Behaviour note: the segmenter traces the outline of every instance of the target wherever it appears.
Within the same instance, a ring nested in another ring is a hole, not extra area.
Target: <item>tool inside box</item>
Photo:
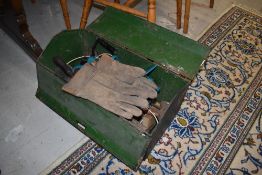
[[[164,111],[162,111],[162,115],[157,119],[161,119],[164,115],[170,104],[172,99],[181,91],[181,87],[185,87],[187,84],[187,82],[171,72],[168,71],[161,67],[157,66],[157,68],[149,75],[153,79],[160,89],[156,100],[154,101],[161,102],[167,102]],[[93,46],[97,38],[85,31],[83,31],[78,33],[78,39],[74,37],[74,46],[69,43],[58,48],[67,50],[65,55],[64,52],[58,52],[55,54],[62,56],[65,60],[63,61],[68,62],[73,59],[73,58],[91,54]],[[114,53],[117,57],[119,62],[133,66],[140,67],[146,70],[155,65],[156,63],[145,58],[141,59],[141,56],[140,56],[120,47],[113,43],[107,43],[114,46],[115,51]],[[140,120],[142,120],[140,117],[129,120],[122,119],[129,123],[134,127],[145,134],[149,135],[153,132],[156,127],[156,124],[153,129],[147,130],[141,124]],[[98,44],[96,48],[96,55],[102,54],[109,51],[99,44]],[[73,64],[78,64],[82,61],[80,59]],[[75,53],[80,47],[81,52]],[[105,110],[100,107],[99,110]],[[83,124],[79,123],[80,127]],[[73,49],[77,47],[78,49]],[[62,74],[59,75],[63,76]]]

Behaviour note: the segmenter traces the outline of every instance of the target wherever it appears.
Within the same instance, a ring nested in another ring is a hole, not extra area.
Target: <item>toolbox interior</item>
[[[69,32],[67,31],[63,32],[55,37],[53,43],[49,44],[47,51],[43,53],[42,57],[49,58],[51,59],[45,59],[41,60],[42,63],[50,68],[54,71],[55,69],[54,64],[51,58],[57,55],[62,56],[65,60],[67,62],[77,57],[85,55],[90,55],[92,46],[97,38],[91,33],[87,31],[82,31],[74,30]],[[160,91],[157,98],[158,101],[166,101],[170,102],[175,95],[179,92],[179,90],[187,85],[186,81],[172,73],[158,66],[150,75],[156,83],[160,88]],[[118,56],[120,62],[126,64],[140,67],[146,70],[155,64],[154,62],[148,60],[142,56],[138,55],[127,49],[129,48],[118,47],[116,43],[108,43],[113,45],[116,50],[115,54]],[[97,49],[98,53],[109,52],[99,45],[98,45]],[[77,61],[73,63],[74,65]]]
[[[57,69],[54,64],[52,58],[59,55],[67,62],[77,57],[85,55],[90,55],[92,46],[97,38],[92,33],[85,30],[74,30],[70,31],[65,31],[55,36],[42,55],[39,63],[55,74],[55,70]],[[172,73],[158,66],[150,75],[158,86],[161,88],[158,94],[157,101],[165,101],[170,102],[182,89],[188,85],[186,81]],[[146,59],[142,55],[138,55],[127,48],[118,46],[117,43],[110,43],[116,50],[115,54],[118,56],[118,60],[122,63],[140,67],[146,70],[147,69],[154,65],[154,62]],[[88,101],[89,100],[84,100],[87,104],[90,112],[85,115],[104,115],[110,117],[115,116],[114,114],[107,111],[93,103]],[[100,54],[108,51],[98,44],[96,51]],[[76,122],[85,123],[85,116],[82,114],[80,119]],[[60,87],[57,87],[56,90],[62,87],[65,82],[61,81]],[[155,129],[153,129],[151,133],[146,134],[152,135]],[[72,63],[76,65],[79,60]],[[78,98],[77,100],[79,100],[83,102],[83,99]],[[41,84],[41,77],[39,82]],[[72,97],[74,99],[78,97]]]

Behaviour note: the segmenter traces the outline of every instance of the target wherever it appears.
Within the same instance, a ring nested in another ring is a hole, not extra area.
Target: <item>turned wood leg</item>
[[[23,0],[11,0],[10,2],[12,7],[15,12],[16,16],[16,21],[18,24],[19,30],[22,36],[24,37],[25,33],[28,33],[29,31],[27,22],[23,6],[22,1]]]
[[[23,49],[36,61],[41,54],[42,50],[39,44],[29,31],[29,27],[27,23],[26,16],[23,6],[22,0],[0,0],[0,28],[6,32],[19,46]]]
[[[184,23],[183,33],[186,33],[184,34],[188,33],[188,25],[189,21],[190,11],[191,0],[186,0],[185,8]]]
[[[10,1],[13,9],[14,9],[15,13],[17,16],[21,15],[25,15],[25,12],[22,0],[12,0]]]
[[[16,15],[24,14],[24,12],[23,5],[21,0],[11,0],[11,3],[12,7],[16,13]]]
[[[105,0],[94,0],[94,2],[101,4],[105,6],[109,6],[125,12],[130,13],[134,15],[139,16],[145,18],[147,18],[147,15],[144,13],[140,11],[133,8],[127,7],[127,6],[112,2]],[[156,0],[152,0],[154,1]]]
[[[177,29],[180,29],[181,28],[181,24],[182,10],[182,0],[177,0]]]
[[[137,0],[127,0],[123,5],[130,7],[132,7],[136,2],[137,4]]]
[[[147,17],[148,21],[155,23],[156,21],[156,1],[154,0],[148,0],[148,16]]]
[[[214,0],[210,0],[210,8],[213,8],[214,4]]]
[[[70,19],[68,11],[67,0],[60,0],[60,4],[61,6],[64,19],[64,20],[67,30],[70,30],[71,28]]]
[[[80,29],[84,29],[87,23],[88,18],[93,2],[93,0],[85,0],[83,8],[81,20],[80,25]]]

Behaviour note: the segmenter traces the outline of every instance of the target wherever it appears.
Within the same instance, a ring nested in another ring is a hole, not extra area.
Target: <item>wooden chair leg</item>
[[[114,0],[114,2],[119,4],[120,2],[120,0]]]
[[[182,0],[177,0],[177,29],[180,29],[181,28],[181,24],[182,10]]]
[[[16,13],[16,15],[24,14],[24,12],[23,5],[21,0],[11,0],[11,3],[12,7]]]
[[[210,8],[213,8],[214,4],[214,0],[210,0]]]
[[[101,4],[105,6],[110,6],[125,12],[130,13],[134,15],[139,16],[145,18],[147,18],[147,15],[144,13],[140,11],[133,8],[127,7],[127,6],[112,2],[105,0],[94,0],[95,3],[97,3]],[[154,1],[156,0],[152,0]]]
[[[134,4],[138,1],[136,0],[127,0],[123,5],[130,7],[134,6],[132,5]]]
[[[83,7],[81,19],[80,24],[80,29],[84,29],[87,23],[88,18],[93,2],[93,0],[86,0],[84,1],[84,5]]]
[[[30,56],[32,56],[34,60],[37,60],[41,53],[42,53],[42,49],[37,41],[33,36],[30,31],[27,22],[26,16],[23,5],[22,0],[10,0],[5,0],[5,2],[1,0],[0,8],[1,8],[5,8],[6,16],[3,12],[1,15],[2,15],[0,21],[3,30],[11,36],[17,44],[19,44],[22,48],[28,52]],[[9,1],[11,2],[10,7],[6,3]],[[1,9],[0,9],[0,13],[1,13]],[[3,23],[1,23],[2,21],[3,19]]]
[[[71,28],[70,20],[68,11],[67,0],[60,0],[60,4],[61,6],[64,19],[67,30],[70,30]]]
[[[191,0],[186,0],[185,8],[184,23],[183,33],[186,33],[184,34],[188,33],[188,27],[190,12]]]
[[[156,21],[156,1],[154,0],[148,0],[148,16],[147,17],[148,21],[155,23]]]

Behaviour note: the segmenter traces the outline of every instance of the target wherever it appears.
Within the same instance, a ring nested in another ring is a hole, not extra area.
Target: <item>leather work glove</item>
[[[136,80],[135,79],[133,84],[129,84],[120,80],[117,79],[113,76],[109,74],[107,74],[97,69],[95,78],[93,79],[100,83],[106,87],[111,89],[115,91],[124,95],[129,95],[141,97],[145,99],[149,98],[152,99],[156,98],[157,97],[157,93],[155,89],[149,85],[144,82],[144,79],[138,78]]]
[[[146,72],[144,69],[137,67],[124,64],[121,63],[112,59],[108,54],[102,54],[97,63],[97,69],[106,73],[107,74],[113,75],[117,79],[123,81],[127,83],[132,84],[139,78],[139,80],[137,80],[141,82],[141,84],[149,86],[153,88],[153,89],[157,89],[157,85],[152,81],[151,81],[144,77],[146,73]]]
[[[127,119],[130,119],[134,116],[141,116],[142,112],[140,108],[148,108],[149,104],[146,98],[142,98],[144,91],[145,90],[140,88],[143,87],[140,80],[134,80],[133,84],[131,85],[117,79],[98,70],[96,66],[85,64],[74,76],[69,82],[62,87],[63,90],[69,93],[82,98],[87,99],[114,113]],[[149,92],[147,96],[155,96]]]

